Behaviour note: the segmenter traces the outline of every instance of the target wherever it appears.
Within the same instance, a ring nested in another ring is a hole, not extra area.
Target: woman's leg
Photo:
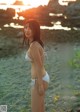
[[[32,112],[45,112],[45,107],[44,100],[45,94],[41,96],[39,94],[37,90],[37,88],[34,84],[34,87],[31,88],[31,100]]]

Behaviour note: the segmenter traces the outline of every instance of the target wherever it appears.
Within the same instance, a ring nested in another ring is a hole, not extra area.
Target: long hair
[[[31,42],[36,41],[39,43],[40,43],[40,44],[44,49],[44,45],[40,37],[40,26],[39,24],[36,20],[32,19],[31,19],[25,22],[27,23],[25,24],[29,23],[29,27],[30,27],[33,33],[33,41]],[[25,35],[24,33],[24,37],[26,38]],[[29,41],[29,40],[28,39],[28,41]]]

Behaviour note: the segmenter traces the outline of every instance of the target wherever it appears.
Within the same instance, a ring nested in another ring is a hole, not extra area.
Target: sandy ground
[[[42,35],[45,45],[45,50],[47,54],[47,58],[45,60],[45,67],[50,76],[50,82],[48,90],[46,92],[45,102],[46,108],[46,112],[69,112],[74,111],[72,112],[77,112],[77,109],[80,108],[80,47],[79,36],[80,32],[77,32],[77,35],[75,31],[71,32],[57,31],[52,31],[44,30],[46,31],[42,31]],[[30,87],[31,78],[30,67],[30,63],[25,60],[25,54],[27,50],[27,48],[26,47],[22,48],[20,47],[22,42],[22,38],[16,37],[18,30],[11,29],[3,29],[3,31],[0,31],[0,105],[7,105],[8,107],[8,112],[31,112],[31,105],[30,100],[31,102]],[[72,34],[75,37],[77,37],[77,39],[73,38],[73,37]],[[70,38],[71,36],[72,36],[72,38]]]

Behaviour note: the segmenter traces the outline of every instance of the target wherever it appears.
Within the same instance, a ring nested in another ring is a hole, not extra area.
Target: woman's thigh
[[[41,96],[39,94],[36,86],[35,86],[31,88],[31,100],[32,112],[44,112],[45,108],[44,107],[44,100],[45,94]]]

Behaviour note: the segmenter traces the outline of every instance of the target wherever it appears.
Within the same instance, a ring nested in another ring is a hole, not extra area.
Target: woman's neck
[[[29,46],[33,41],[34,43],[34,40],[30,40],[29,42]]]

